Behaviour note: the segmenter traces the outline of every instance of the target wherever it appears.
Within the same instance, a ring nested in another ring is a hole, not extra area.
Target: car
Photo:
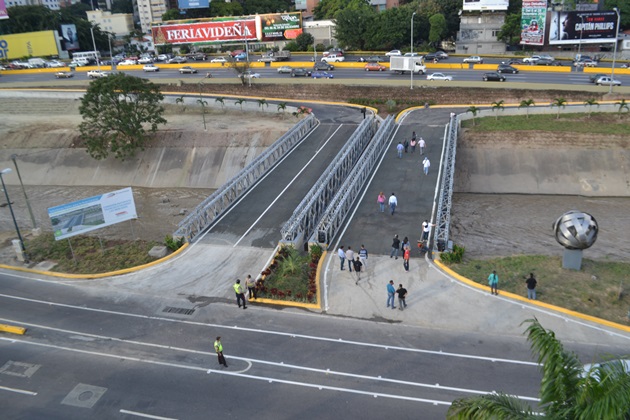
[[[179,64],[186,63],[187,61],[186,57],[178,56],[177,56],[168,60],[167,63],[172,64]]]
[[[341,55],[333,54],[329,54],[329,55],[322,58],[321,61],[324,62],[328,63],[331,62],[341,62],[345,61],[345,57]]]
[[[195,52],[193,53],[187,54],[186,57],[195,61],[204,61],[207,59],[207,55],[205,53],[201,52]]]
[[[154,62],[153,58],[149,57],[142,57],[138,59],[138,64],[150,64]]]
[[[248,70],[238,75],[239,78],[251,79],[255,79],[260,78],[260,74],[258,73],[253,72],[250,70]]]
[[[322,61],[318,62],[315,62],[313,69],[317,71],[330,71],[334,70],[335,66],[326,62],[320,62]]]
[[[535,62],[535,65],[542,66],[551,66],[558,65],[558,62],[547,58],[541,58]]]
[[[484,73],[482,77],[483,82],[484,81],[497,81],[504,82],[506,79],[506,77],[499,73],[495,72],[490,72],[492,73]]]
[[[453,77],[449,75],[446,75],[442,73],[435,73],[427,75],[427,80],[435,80],[452,81],[453,79]]]
[[[211,63],[227,63],[228,61],[225,57],[219,56],[221,57],[216,57],[210,60]]]
[[[280,73],[286,74],[289,73],[289,74],[292,73],[293,69],[292,67],[288,66],[280,66],[282,67],[278,67],[277,72]]]
[[[607,85],[620,86],[621,82],[608,76],[603,76],[598,79],[595,82],[596,85]]]
[[[546,60],[555,61],[555,58],[553,56],[546,54],[542,54],[539,56],[541,60],[542,59]]]
[[[498,73],[509,73],[516,74],[520,71],[518,69],[509,65],[505,64],[499,64],[497,70]]]
[[[75,67],[83,67],[88,65],[89,64],[85,61],[73,61],[68,64],[68,67],[74,68]]]
[[[598,64],[598,62],[594,60],[590,59],[585,59],[583,58],[579,60],[574,62],[573,65],[576,67],[596,67]]]
[[[99,70],[91,70],[87,72],[87,77],[91,79],[98,78],[106,77],[110,75],[110,73],[108,72],[103,71]]]
[[[179,68],[179,70],[178,70],[180,74],[193,74],[197,73],[197,71],[196,69],[189,66],[186,66]]]
[[[137,65],[139,61],[131,59],[127,59],[118,63],[119,66],[133,65]]]
[[[311,71],[303,68],[296,68],[291,71],[291,77],[310,77],[312,73]]]
[[[447,59],[449,57],[448,54],[442,51],[438,51],[436,52],[432,52],[425,55],[425,60],[427,61],[431,61]]]
[[[630,61],[629,63],[625,63],[620,66],[622,68],[630,68]]]
[[[379,62],[386,61],[383,57],[377,56],[370,56],[366,57],[360,57],[358,61],[363,62]]]
[[[74,73],[72,72],[61,71],[56,73],[55,74],[55,78],[59,79],[62,78],[70,78],[74,77]]]
[[[233,56],[236,61],[243,61],[247,60],[247,54],[246,52],[242,52]]]
[[[328,55],[334,54],[342,56],[344,55],[344,51],[340,48],[331,48],[330,50],[324,51],[322,55],[325,57],[330,56]]]
[[[326,71],[316,71],[311,74],[311,75],[314,79],[323,78],[330,79],[334,78],[334,75],[333,74]]]
[[[598,374],[598,370],[603,369],[607,371],[614,367],[610,365],[619,363],[621,367],[626,373],[630,374],[630,359],[615,359],[613,360],[609,360],[599,363],[589,364],[585,364],[582,371],[580,375],[582,378],[591,377],[599,382],[601,379]]]
[[[532,55],[534,56],[522,58],[523,63],[532,65],[536,64],[537,61],[540,60],[541,56],[537,55]]]
[[[157,57],[157,61],[167,61],[171,58],[169,54],[159,54]]]
[[[404,54],[405,57],[415,57],[419,56],[419,54],[415,52],[409,52]]]
[[[25,61],[20,61],[16,60],[16,61],[11,62],[12,68],[17,69],[29,69],[34,67],[33,65]]]
[[[364,67],[365,71],[385,71],[387,68],[384,66],[376,62],[369,62],[371,63],[367,63]]]
[[[51,68],[55,68],[66,67],[66,64],[60,61],[56,60],[52,60],[47,62],[47,67]]]
[[[597,74],[593,74],[589,75],[589,82],[591,83],[595,83],[598,79],[602,77],[607,76],[607,74],[603,74],[599,73]]]
[[[463,61],[465,63],[482,64],[484,59],[479,56],[469,56],[471,57],[464,58]]]
[[[143,67],[143,71],[146,72],[157,72],[161,69],[159,67],[152,64],[148,64]]]
[[[394,56],[402,56],[402,52],[399,50],[392,50],[388,52],[385,55],[389,57]]]
[[[501,62],[501,64],[513,66],[511,65],[521,65],[526,64],[522,61],[524,60],[516,59],[509,59],[511,60]]]

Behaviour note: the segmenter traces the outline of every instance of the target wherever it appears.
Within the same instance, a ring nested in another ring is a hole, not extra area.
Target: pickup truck
[[[104,71],[98,70],[91,70],[87,72],[87,74],[88,78],[92,79],[94,78],[98,78],[107,77],[110,73]]]

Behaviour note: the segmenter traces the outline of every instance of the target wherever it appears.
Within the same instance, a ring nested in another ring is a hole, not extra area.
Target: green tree
[[[618,111],[619,117],[621,120],[622,114],[622,112],[625,108],[626,112],[629,112],[630,110],[629,105],[625,99],[621,99],[620,101],[615,104],[618,106]]]
[[[498,39],[505,42],[510,45],[517,45],[520,43],[521,31],[521,13],[519,9],[518,14],[511,14],[507,15],[505,22],[502,26],[497,36]]]
[[[558,107],[557,114],[557,119],[559,119],[559,115],[560,111],[561,108],[565,108],[567,102],[565,98],[555,98],[551,104],[551,107]]]
[[[239,99],[236,99],[235,104],[240,105],[241,112],[243,109],[243,102],[245,102],[245,99],[241,98],[237,98]]]
[[[440,13],[432,15],[429,19],[430,27],[429,37],[428,41],[436,46],[442,40],[446,33],[447,29],[447,25],[446,20],[443,14]]]
[[[82,98],[79,110],[84,121],[79,125],[79,130],[87,148],[87,152],[95,159],[105,159],[112,153],[115,158],[123,160],[134,155],[138,149],[143,150],[150,140],[150,134],[155,133],[159,125],[167,122],[162,116],[164,109],[159,103],[164,99],[158,86],[145,79],[127,75],[123,73],[117,73],[91,82],[85,94]]]
[[[536,318],[524,321],[529,324],[526,331],[532,350],[536,356],[542,373],[540,396],[540,403],[536,412],[526,403],[513,396],[497,393],[455,400],[447,413],[447,419],[464,419],[469,420],[484,419],[535,419],[541,417],[553,419],[627,419],[630,412],[630,373],[626,372],[623,363],[618,360],[595,366],[588,374],[583,375],[583,365],[575,353],[565,350],[562,344],[555,336],[554,332],[543,328]]]
[[[254,14],[277,13],[287,11],[291,9],[291,2],[288,0],[246,0],[242,3],[243,5],[243,10],[245,14]]]
[[[162,16],[161,20],[164,22],[167,21],[174,20],[178,20],[182,18],[182,16],[180,13],[179,9],[168,9]]]
[[[207,131],[206,118],[205,120],[206,108],[208,106],[208,102],[202,98],[201,94],[200,92],[200,97],[196,102],[201,106],[202,110],[202,116],[204,128],[204,131]]]
[[[476,117],[479,111],[481,111],[481,109],[475,106],[470,106],[467,110],[467,112],[469,112],[473,114],[473,126],[477,125],[476,124]]]
[[[244,14],[243,7],[240,2],[225,2],[225,0],[213,0],[210,4],[210,12],[213,17],[232,16],[239,16]]]
[[[301,51],[308,51],[309,47],[313,46],[314,42],[314,36],[309,33],[304,32],[302,33],[296,37],[295,41]]]
[[[598,108],[599,106],[599,104],[596,99],[592,98],[585,100],[583,104],[588,105],[589,109],[589,118],[591,118],[592,112],[592,107],[593,105],[597,105]]]
[[[264,113],[265,107],[269,106],[266,100],[267,99],[262,98],[257,100],[259,106],[262,110]]]
[[[183,95],[175,99],[176,104],[181,104],[182,108],[182,112],[184,112],[186,108],[185,105],[184,95]]]
[[[282,102],[277,105],[277,109],[279,113],[281,110],[284,114],[286,111],[287,104],[286,102]]]
[[[376,17],[376,12],[369,6],[356,9],[345,9],[340,11],[336,14],[335,21],[336,25],[335,34],[337,40],[339,44],[351,49],[365,50],[369,39],[374,30],[374,25]]]
[[[526,100],[522,100],[520,103],[519,108],[525,108],[526,110],[526,118],[530,117],[529,116],[528,110],[530,106],[536,105],[535,104],[534,100],[530,98],[531,99]]]
[[[504,100],[499,100],[501,101],[496,101],[491,104],[491,107],[492,109],[495,113],[495,119],[498,120],[498,111],[503,110],[504,108]]]
[[[133,4],[132,0],[113,0],[112,3],[111,10],[112,14],[122,13],[125,14],[132,14],[133,12]]]
[[[216,99],[215,97],[215,102],[221,103],[220,104],[222,109],[224,109],[225,105],[224,100],[226,99],[222,97],[217,97]]]
[[[313,8],[313,13],[316,20],[327,19],[335,19],[338,12],[344,10],[351,9],[355,10],[359,9],[363,6],[371,7],[367,0],[322,0]]]

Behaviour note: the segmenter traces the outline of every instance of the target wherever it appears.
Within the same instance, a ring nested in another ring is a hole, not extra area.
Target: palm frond
[[[513,396],[499,393],[485,395],[476,397],[455,400],[452,404],[447,414],[447,419],[474,420],[484,420],[488,419],[507,420],[532,419],[537,418],[529,405]]]

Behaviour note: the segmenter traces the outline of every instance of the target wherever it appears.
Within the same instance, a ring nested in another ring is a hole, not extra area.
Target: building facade
[[[129,35],[134,30],[133,19],[133,14],[112,14],[111,12],[98,10],[87,11],[87,19],[94,25],[99,25],[101,30],[113,33],[118,37]]]
[[[457,34],[456,49],[456,53],[461,54],[479,55],[488,54],[501,54],[506,52],[506,43],[498,40],[498,34],[505,21],[506,12],[465,12],[460,17],[460,29]]]
[[[162,15],[168,10],[168,0],[137,0],[138,12],[142,32],[146,34],[150,33],[152,22],[161,22]]]

